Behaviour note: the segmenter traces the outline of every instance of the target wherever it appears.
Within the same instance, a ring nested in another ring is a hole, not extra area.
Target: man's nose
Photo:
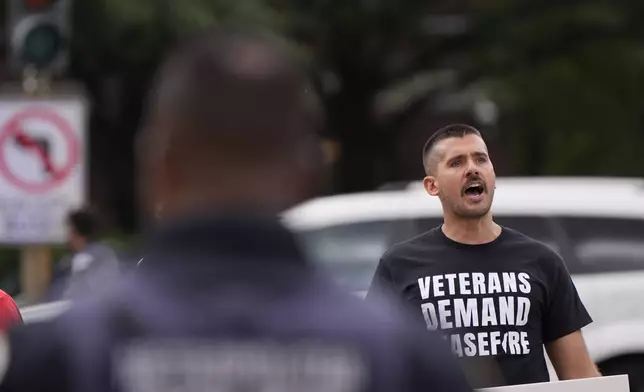
[[[466,171],[466,175],[469,176],[479,175],[479,171],[478,168],[473,161],[474,160],[468,160],[467,170]]]

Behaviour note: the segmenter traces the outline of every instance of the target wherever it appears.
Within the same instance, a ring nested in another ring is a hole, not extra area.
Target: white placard
[[[612,376],[582,379],[576,380],[558,381],[543,383],[510,386],[502,387],[479,389],[480,392],[630,392],[629,384],[627,375],[619,375],[617,376]]]
[[[84,205],[86,198],[86,171],[87,163],[86,144],[87,106],[84,94],[55,95],[37,99],[15,94],[0,95],[0,243],[20,245],[31,244],[50,244],[63,243],[66,238],[65,219],[69,211]]]

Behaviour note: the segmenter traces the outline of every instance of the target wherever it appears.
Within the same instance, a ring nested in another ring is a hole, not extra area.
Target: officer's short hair
[[[225,151],[245,151],[245,156],[267,152],[272,147],[283,147],[291,151],[306,130],[318,135],[323,123],[323,117],[318,98],[311,87],[304,65],[283,38],[264,31],[243,27],[217,26],[188,36],[168,57],[159,70],[150,99],[147,115],[149,121],[157,119],[161,128],[172,128],[165,143],[179,149],[184,141],[190,142],[190,156],[195,157],[200,146],[205,147],[207,154],[212,154],[209,143],[226,146]]]

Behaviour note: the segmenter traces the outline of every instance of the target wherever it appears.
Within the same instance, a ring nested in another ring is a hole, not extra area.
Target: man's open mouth
[[[478,196],[484,193],[485,192],[485,188],[483,184],[479,183],[472,183],[474,184],[469,184],[464,190],[464,195],[471,196]]]

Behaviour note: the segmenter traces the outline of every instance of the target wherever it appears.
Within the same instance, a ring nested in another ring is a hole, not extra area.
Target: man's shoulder
[[[381,298],[366,300],[355,293],[349,292],[339,287],[334,283],[327,280],[318,278],[315,289],[308,294],[311,305],[306,305],[306,309],[311,309],[318,316],[322,316],[328,328],[352,334],[360,335],[369,334],[381,336],[387,335],[391,336],[400,334],[406,326],[406,314],[402,314],[400,309],[393,300],[385,296]]]
[[[531,255],[533,260],[542,268],[549,270],[555,271],[561,268],[566,269],[562,256],[557,251],[547,244],[522,233],[513,229],[504,227],[507,232],[506,235],[506,244],[507,244],[516,248],[518,252]]]
[[[527,250],[531,253],[543,258],[550,260],[562,259],[557,252],[550,246],[545,243],[516,230],[508,227],[503,227],[505,234],[505,243],[513,246],[520,247]]]

